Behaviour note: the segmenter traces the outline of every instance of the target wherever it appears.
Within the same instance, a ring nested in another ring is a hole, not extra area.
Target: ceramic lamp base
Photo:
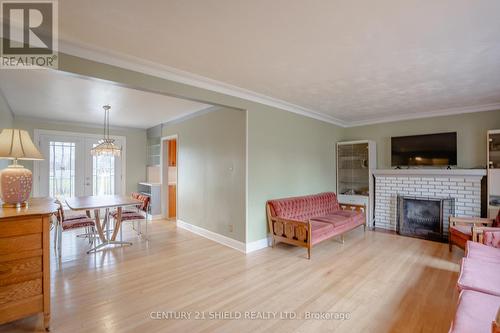
[[[32,186],[32,172],[21,165],[13,164],[0,172],[0,198],[2,201],[4,207],[15,207],[24,206],[29,198]]]

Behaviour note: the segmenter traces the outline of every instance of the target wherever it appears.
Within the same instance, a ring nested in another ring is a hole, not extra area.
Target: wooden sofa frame
[[[478,241],[482,242],[481,227],[491,227],[494,221],[494,219],[475,217],[459,217],[449,216],[449,229],[451,229],[451,227],[460,225],[463,226],[470,226],[472,234],[472,241]],[[451,253],[453,245],[458,245],[455,240],[452,236],[451,230],[449,230],[449,240],[448,239],[449,246],[449,250]],[[479,241],[479,237],[481,238]]]
[[[310,219],[308,222],[296,220],[286,219],[273,216],[272,217],[270,204],[266,202],[267,219],[272,238],[272,247],[274,248],[275,245],[280,242],[307,248],[309,260],[311,257],[311,253],[312,245],[310,236],[312,228]],[[342,210],[351,210],[366,213],[366,209],[365,205],[347,204],[338,204]],[[344,233],[352,230],[358,227],[358,226],[352,228],[344,231],[340,234],[342,242],[344,242]],[[366,231],[367,222],[365,217],[364,230]]]

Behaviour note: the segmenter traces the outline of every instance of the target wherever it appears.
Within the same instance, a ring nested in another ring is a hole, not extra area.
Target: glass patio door
[[[98,138],[81,136],[49,135],[42,133],[39,137],[39,145],[45,160],[39,162],[38,180],[38,192],[34,195],[43,196],[50,196],[58,199],[64,203],[65,198],[74,196],[120,194],[121,190],[122,174],[121,157],[103,156],[92,156],[89,149],[98,144]],[[117,145],[121,145],[118,139]]]
[[[86,170],[89,170],[85,175],[85,195],[104,195],[121,194],[121,157],[109,156],[92,156],[89,151],[94,147],[98,145],[98,139],[92,138],[86,138],[85,142],[86,160]],[[118,146],[122,146],[120,140],[116,140],[115,142]]]

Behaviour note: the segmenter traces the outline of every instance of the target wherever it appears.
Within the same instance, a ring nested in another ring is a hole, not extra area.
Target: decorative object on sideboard
[[[104,128],[103,139],[99,140],[99,144],[91,149],[91,155],[94,156],[106,155],[109,156],[117,156],[117,157],[121,155],[121,147],[115,146],[115,140],[110,137],[109,130],[109,111],[112,107],[108,105],[103,105],[104,113]]]
[[[43,157],[32,141],[27,131],[16,129],[4,129],[0,134],[0,158],[13,160],[13,163],[0,172],[0,197],[3,202],[4,207],[9,207],[24,206],[30,195],[32,186],[32,172],[28,169],[18,163],[18,160],[43,160]]]

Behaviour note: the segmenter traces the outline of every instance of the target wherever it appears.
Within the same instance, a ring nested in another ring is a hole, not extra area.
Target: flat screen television
[[[457,135],[455,131],[449,133],[443,133],[395,137],[391,137],[391,164],[393,167],[398,166],[457,166]]]

